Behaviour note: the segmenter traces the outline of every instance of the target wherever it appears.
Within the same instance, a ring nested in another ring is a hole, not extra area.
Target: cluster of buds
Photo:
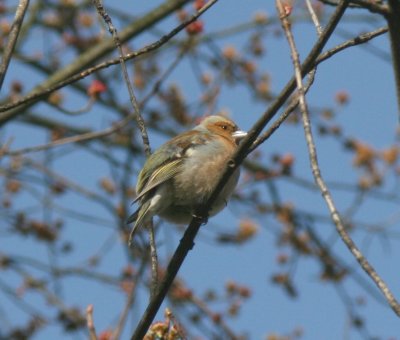
[[[189,35],[194,36],[202,33],[204,29],[204,22],[198,19],[186,26],[185,30]],[[193,4],[194,9],[197,11],[204,7],[206,1],[202,0],[195,0]],[[183,10],[179,12],[178,16],[180,21],[182,22],[188,18],[188,15],[186,11]]]

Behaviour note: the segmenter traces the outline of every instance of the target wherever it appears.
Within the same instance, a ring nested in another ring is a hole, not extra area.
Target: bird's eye
[[[221,127],[223,130],[227,130],[228,128],[228,126],[226,125],[221,125]]]

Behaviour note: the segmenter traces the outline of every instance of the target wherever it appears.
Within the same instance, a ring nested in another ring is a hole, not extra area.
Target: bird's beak
[[[237,131],[235,131],[232,135],[232,136],[237,142],[241,140],[242,139],[247,136],[247,132],[239,130]]]

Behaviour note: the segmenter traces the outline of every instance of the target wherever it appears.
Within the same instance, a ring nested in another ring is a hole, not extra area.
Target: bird
[[[170,222],[178,224],[188,224],[194,216],[196,209],[207,201],[218,182],[221,175],[240,142],[248,133],[241,130],[232,120],[220,115],[212,115],[207,117],[191,130],[181,133],[165,143],[149,156],[138,176],[136,187],[137,196],[134,202],[139,202],[139,208],[128,218],[127,223],[134,223],[129,238],[129,245],[131,245],[135,232],[143,225],[150,221],[152,217],[156,215]],[[208,217],[214,216],[225,207],[238,182],[241,168],[237,168],[215,200],[209,212]]]

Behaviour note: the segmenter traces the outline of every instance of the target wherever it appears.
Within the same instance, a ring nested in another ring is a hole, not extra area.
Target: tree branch
[[[95,340],[99,339],[97,337],[93,319],[93,305],[89,305],[86,309],[86,316],[87,326],[89,333],[89,339],[91,340]]]
[[[351,0],[350,3],[349,8],[364,8],[369,10],[370,12],[385,15],[389,12],[388,6],[380,4],[375,1],[367,0]],[[321,2],[328,5],[332,6],[336,6],[338,5],[338,1],[334,0],[318,0]]]
[[[7,44],[3,52],[2,62],[0,66],[0,90],[1,90],[3,83],[8,67],[13,52],[17,41],[20,30],[25,14],[29,4],[29,0],[21,0],[17,8],[13,24],[12,25],[11,30],[8,36]]]
[[[392,61],[394,69],[394,74],[396,86],[396,93],[398,105],[398,113],[400,118],[400,2],[397,0],[388,0],[390,10],[386,17],[388,24],[392,55]]]

